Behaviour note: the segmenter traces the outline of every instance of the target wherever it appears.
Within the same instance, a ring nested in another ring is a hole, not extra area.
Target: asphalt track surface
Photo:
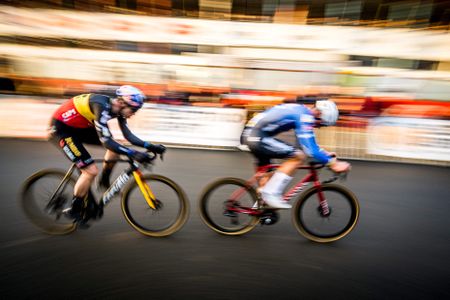
[[[122,215],[117,197],[106,210],[104,218],[87,230],[79,230],[68,236],[50,236],[40,233],[24,216],[17,202],[18,192],[22,182],[33,172],[46,167],[68,168],[68,163],[57,149],[46,142],[0,139],[1,179],[0,216],[1,224],[0,247],[0,299],[73,299],[350,299],[450,299],[450,263],[450,168],[391,163],[352,161],[353,170],[345,184],[358,196],[361,206],[360,220],[354,231],[344,239],[331,244],[320,244],[308,241],[296,232],[291,222],[290,211],[284,211],[276,225],[260,227],[242,237],[222,236],[213,232],[201,222],[197,209],[197,199],[203,187],[215,178],[226,176],[247,177],[251,175],[252,159],[248,153],[181,149],[169,149],[164,161],[156,163],[153,172],[170,177],[182,186],[191,201],[191,214],[187,223],[178,233],[166,238],[151,238],[141,235],[128,225]],[[93,153],[99,158],[102,154],[102,149],[94,149]]]

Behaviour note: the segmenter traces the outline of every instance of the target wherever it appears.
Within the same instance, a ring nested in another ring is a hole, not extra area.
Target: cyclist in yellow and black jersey
[[[74,187],[74,196],[70,216],[77,220],[81,218],[79,212],[82,204],[88,195],[90,186],[99,172],[91,156],[82,144],[102,145],[107,149],[101,175],[99,181],[99,185],[105,188],[109,187],[109,178],[116,161],[121,154],[131,157],[138,162],[148,161],[149,157],[146,152],[140,152],[121,144],[114,140],[107,123],[111,118],[117,118],[119,125],[124,137],[132,144],[160,154],[164,153],[166,149],[163,145],[143,141],[134,135],[127,126],[127,119],[134,115],[143,105],[145,97],[140,90],[132,86],[125,85],[116,90],[117,97],[112,99],[108,96],[96,94],[82,94],[71,99],[59,107],[52,117],[50,131],[50,141],[62,149],[68,158],[77,165],[81,173]]]

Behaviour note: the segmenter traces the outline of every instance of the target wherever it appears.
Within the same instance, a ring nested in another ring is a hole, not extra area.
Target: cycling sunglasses
[[[132,106],[127,104],[127,107],[131,109],[130,110],[134,113],[135,113],[142,107],[136,106]]]

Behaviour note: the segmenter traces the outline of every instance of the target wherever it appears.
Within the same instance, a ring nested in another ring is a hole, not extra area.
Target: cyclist
[[[318,100],[312,109],[300,104],[281,104],[273,107],[255,116],[246,124],[241,137],[241,143],[247,145],[256,159],[258,166],[270,164],[272,158],[288,158],[279,167],[270,179],[266,182],[260,180],[261,194],[264,201],[269,207],[284,209],[291,208],[290,204],[283,200],[282,193],[291,180],[296,169],[309,157],[320,163],[327,164],[335,173],[344,172],[350,170],[350,164],[336,159],[334,154],[319,148],[315,140],[314,127],[335,125],[339,114],[336,104],[329,100]],[[275,135],[294,129],[298,143],[301,149],[297,148],[274,137]]]
[[[89,153],[82,144],[102,145],[107,149],[104,159],[102,172],[98,181],[99,187],[109,188],[109,178],[115,164],[120,155],[126,155],[139,162],[146,162],[150,156],[145,152],[140,152],[116,142],[113,138],[107,123],[111,118],[117,118],[119,126],[125,138],[132,144],[160,154],[164,153],[166,149],[163,145],[143,141],[134,135],[127,126],[127,119],[134,115],[143,105],[145,98],[144,94],[138,89],[129,85],[122,85],[116,91],[116,98],[98,94],[82,94],[72,98],[60,106],[53,115],[51,120],[49,140],[63,150],[66,155],[79,169],[81,174],[75,184],[72,205],[67,214],[76,221],[82,220],[81,211],[82,205],[94,205],[94,212],[97,208],[94,200],[89,202],[88,197],[91,185],[98,173],[98,169]]]

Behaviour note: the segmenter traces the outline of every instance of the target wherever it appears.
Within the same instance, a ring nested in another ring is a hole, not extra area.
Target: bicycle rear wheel
[[[341,239],[351,232],[357,223],[359,216],[359,204],[355,195],[350,190],[339,185],[329,184],[325,184],[321,186],[322,193],[327,201],[330,213],[326,215],[323,214],[319,202],[318,189],[313,187],[305,191],[295,205],[293,212],[293,223],[297,230],[305,237],[313,241],[323,243],[332,242]]]
[[[255,189],[251,186],[247,184],[244,180],[236,178],[222,178],[208,185],[204,190],[199,201],[199,210],[202,220],[208,227],[217,232],[226,235],[242,235],[252,230],[258,223],[259,217],[233,211],[226,209],[231,205],[238,210],[239,208],[250,209],[257,201],[257,195]]]
[[[157,208],[154,209],[149,206],[137,184],[134,180],[125,188],[122,200],[122,210],[127,221],[134,229],[145,235],[155,237],[162,237],[170,235],[181,229],[188,219],[189,213],[189,203],[187,197],[182,189],[174,182],[168,178],[160,175],[148,174],[143,176],[142,180],[148,185],[156,198]]]
[[[62,211],[66,208],[70,207],[73,196],[73,190],[75,183],[74,179],[70,178],[66,181],[52,200],[51,199],[60,184],[65,176],[66,172],[54,169],[46,169],[38,172],[29,177],[24,183],[22,188],[20,202],[24,212],[31,222],[41,230],[46,233],[54,235],[61,235],[73,232],[77,228],[71,219],[65,217]]]

